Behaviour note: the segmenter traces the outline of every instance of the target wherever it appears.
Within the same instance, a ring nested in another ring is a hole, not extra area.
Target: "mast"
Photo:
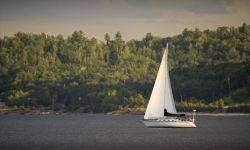
[[[165,61],[165,65],[166,63],[165,68],[166,66],[165,70],[165,75],[164,80],[165,78],[164,83],[164,90],[166,90],[166,85],[167,85],[166,81],[167,75],[166,77],[167,73],[168,69],[167,70],[168,65],[167,64],[168,50],[168,43],[166,43],[166,46],[164,54],[165,53],[164,57]],[[166,108],[166,95],[165,94],[167,93],[164,93],[164,108]]]

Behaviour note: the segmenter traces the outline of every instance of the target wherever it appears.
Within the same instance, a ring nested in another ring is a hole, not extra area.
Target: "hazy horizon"
[[[245,23],[250,24],[250,8],[249,10],[250,1],[246,0],[177,0],[173,1],[169,0],[99,0],[77,0],[69,1],[63,0],[59,1],[53,0],[36,1],[26,0],[21,1],[15,0],[2,0],[0,3],[0,36],[10,36],[20,31],[25,32],[41,33],[42,32],[55,35],[61,34],[65,36],[65,37],[71,35],[73,31],[82,30],[88,38],[94,37],[103,41],[105,33],[109,33],[112,37],[118,30],[122,35],[125,40],[134,39],[140,39],[147,34],[146,33],[150,32],[154,35],[163,37],[170,36],[181,33],[184,28],[193,29],[198,28],[202,30],[208,29],[213,30],[220,26],[239,26]]]

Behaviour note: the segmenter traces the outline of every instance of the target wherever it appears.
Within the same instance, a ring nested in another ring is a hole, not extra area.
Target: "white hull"
[[[159,120],[143,120],[144,123],[147,127],[152,128],[194,128],[197,126],[191,121],[185,121],[176,119],[172,120],[174,119],[165,120],[161,120],[157,119]]]

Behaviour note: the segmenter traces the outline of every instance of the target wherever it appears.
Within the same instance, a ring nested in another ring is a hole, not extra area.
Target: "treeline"
[[[99,41],[94,38],[90,39],[84,35],[83,31],[77,31],[65,39],[62,35],[55,36],[46,34],[17,33],[13,36],[0,38],[0,100],[10,106],[39,107],[52,107],[53,109],[80,110],[83,112],[103,112],[115,110],[121,107],[145,107],[150,96],[151,92],[166,43],[169,43],[169,65],[171,82],[175,99],[178,101],[201,101],[204,103],[211,103],[221,99],[227,104],[250,103],[250,25],[244,24],[239,27],[219,27],[213,31],[209,30],[201,31],[199,29],[191,30],[185,29],[181,34],[171,37],[164,38],[152,35],[150,32],[141,40],[131,40],[127,42],[124,41],[120,32],[117,32],[112,39],[109,34],[105,34],[105,42]]]

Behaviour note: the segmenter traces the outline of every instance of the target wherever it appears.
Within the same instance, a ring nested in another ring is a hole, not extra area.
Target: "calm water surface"
[[[85,114],[56,115],[52,116],[26,115],[9,114],[11,115],[0,115],[0,149],[3,150],[24,150],[28,149],[37,150],[53,150],[58,149],[62,150],[69,149],[93,150],[91,149],[124,150],[122,149],[135,150],[140,149],[147,150],[160,149],[168,150],[172,149],[189,150],[200,149],[215,150],[221,149],[232,150],[250,150],[250,116],[197,116],[197,128],[191,129],[183,128],[179,129],[167,128],[146,128],[141,121],[144,116],[136,115],[119,115]]]

